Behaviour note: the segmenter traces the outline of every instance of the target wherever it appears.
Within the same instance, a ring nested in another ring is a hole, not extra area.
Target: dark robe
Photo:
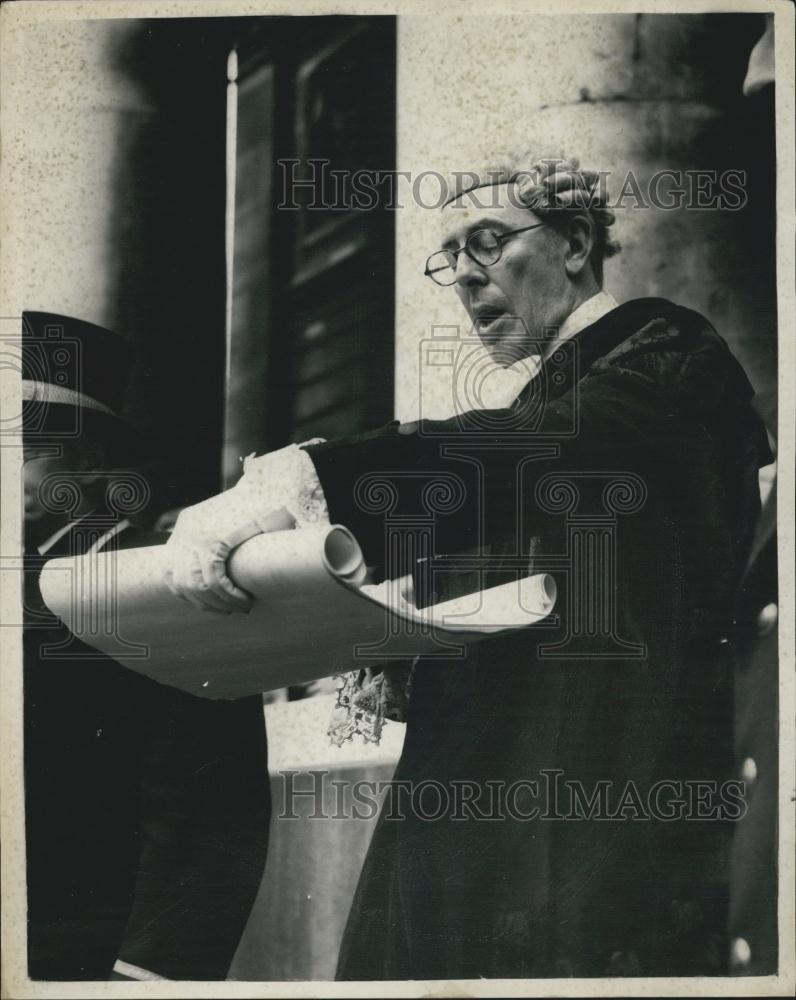
[[[261,880],[267,846],[270,802],[262,702],[259,697],[214,703],[152,682],[80,643],[45,609],[37,582],[42,565],[55,556],[82,554],[114,521],[106,517],[77,523],[42,557],[34,550],[25,556],[24,708],[29,976],[41,980],[108,979],[116,959],[172,979],[225,979]],[[165,540],[127,526],[104,549],[154,544]]]
[[[309,447],[334,522],[348,524],[362,544],[368,561],[390,576],[419,571],[410,546],[385,548],[385,530],[403,517],[428,517],[430,483],[453,475],[463,502],[436,506],[433,549],[435,556],[490,555],[485,586],[516,578],[517,569],[553,572],[559,586],[555,623],[473,644],[466,658],[422,661],[415,668],[404,747],[395,782],[437,782],[454,803],[462,782],[480,790],[475,809],[438,811],[433,792],[420,810],[382,811],[348,920],[337,973],[340,979],[420,979],[498,977],[721,974],[726,972],[727,854],[739,795],[720,783],[732,777],[732,671],[729,656],[733,598],[759,511],[758,468],[770,460],[762,426],[750,407],[752,388],[727,346],[702,316],[664,300],[643,298],[619,306],[553,352],[539,375],[508,410],[398,426]],[[394,501],[387,515],[362,492],[374,473],[391,482]],[[424,582],[433,593],[461,586],[468,566]],[[493,808],[489,783],[514,791],[513,809]],[[572,789],[597,797],[594,811]]]

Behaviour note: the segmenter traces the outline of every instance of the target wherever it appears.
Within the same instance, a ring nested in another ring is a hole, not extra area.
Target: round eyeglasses
[[[431,254],[427,260],[424,274],[441,286],[451,286],[456,281],[456,268],[459,255],[463,252],[479,266],[492,266],[500,260],[504,243],[512,236],[542,227],[547,224],[542,222],[504,233],[497,233],[488,229],[477,230],[470,234],[463,246],[453,250],[441,250]]]

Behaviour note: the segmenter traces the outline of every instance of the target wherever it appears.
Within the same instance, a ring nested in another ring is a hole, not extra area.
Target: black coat
[[[400,531],[400,518],[429,518],[430,484],[443,478],[462,501],[436,502],[433,549],[437,556],[490,555],[485,584],[511,579],[510,566],[552,571],[559,582],[558,624],[479,642],[465,659],[421,662],[415,670],[404,748],[395,781],[437,782],[453,804],[464,782],[478,790],[479,815],[499,816],[490,805],[489,781],[515,790],[514,809],[493,820],[441,810],[425,818],[409,808],[404,819],[382,813],[360,881],[342,947],[338,975],[347,979],[709,974],[726,971],[727,853],[732,824],[741,810],[737,791],[719,784],[732,778],[732,673],[728,656],[733,597],[759,511],[757,470],[768,458],[764,433],[750,406],[752,390],[741,368],[705,318],[664,300],[643,298],[618,307],[554,352],[543,373],[507,411],[399,426],[307,448],[318,472],[332,520],[350,525],[369,559],[390,576],[417,570],[410,546],[385,549],[385,527]],[[438,593],[464,587],[467,565],[425,583]],[[373,472],[391,483],[389,512],[374,503]],[[597,802],[596,813],[578,801],[575,787]],[[544,790],[561,781],[557,803]]]
[[[81,554],[98,535],[83,524],[72,528],[46,555],[25,555],[24,712],[29,976],[34,979],[62,980],[107,979],[117,959],[172,979],[224,979],[261,880],[267,846],[270,801],[262,704],[260,697],[220,703],[200,699],[146,679],[80,643],[44,607],[37,583],[41,567],[50,557]],[[165,540],[127,527],[108,546],[133,547]]]

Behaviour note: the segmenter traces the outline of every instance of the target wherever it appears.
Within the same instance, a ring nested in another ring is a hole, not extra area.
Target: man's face
[[[52,518],[52,514],[43,501],[40,488],[47,478],[54,475],[66,475],[75,468],[70,456],[57,447],[26,447],[24,453],[23,479],[24,493],[24,509],[26,523],[35,523]]]
[[[503,245],[501,258],[495,265],[487,266],[478,265],[464,252],[458,258],[454,288],[475,326],[478,336],[499,364],[506,366],[537,351],[533,341],[543,339],[545,331],[560,326],[572,308],[574,293],[565,268],[564,257],[567,245],[565,239],[548,225],[511,236]],[[534,213],[510,201],[506,184],[490,188],[479,189],[452,202],[442,209],[442,249],[456,249],[462,246],[470,234],[479,229],[489,229],[500,235],[541,222]]]
[[[73,482],[80,497],[91,487],[93,481],[91,473],[100,463],[98,446],[70,442],[60,445],[25,445],[23,461],[24,519],[29,529],[38,526],[42,531],[67,517],[58,507],[54,508],[48,500],[56,481],[60,483]],[[50,487],[42,488],[49,477],[54,477]]]

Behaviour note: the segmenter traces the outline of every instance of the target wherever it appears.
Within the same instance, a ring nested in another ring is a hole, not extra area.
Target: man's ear
[[[589,262],[595,238],[593,222],[589,215],[584,213],[575,215],[570,221],[568,235],[568,245],[565,257],[565,266],[568,274],[572,277],[581,274],[584,268]]]

